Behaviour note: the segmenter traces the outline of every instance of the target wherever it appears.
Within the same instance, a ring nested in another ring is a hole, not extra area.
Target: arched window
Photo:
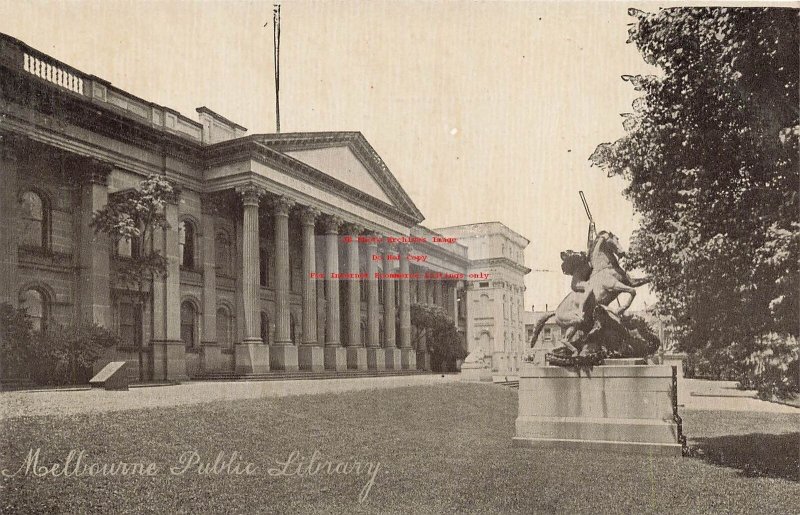
[[[45,296],[39,290],[31,288],[20,292],[19,299],[19,306],[26,310],[27,316],[31,319],[32,323],[33,329],[37,331],[41,331],[45,330],[47,326],[48,310],[47,301]]]
[[[269,318],[266,312],[261,311],[260,315],[261,325],[261,329],[260,333],[262,342],[266,344],[270,343],[269,338]]]
[[[188,268],[195,268],[196,231],[193,223],[187,220],[185,220],[179,223],[179,257],[181,266]]]
[[[197,311],[193,303],[189,301],[184,301],[181,305],[181,339],[184,343],[187,349],[191,349],[197,347]]]
[[[232,343],[231,331],[232,329],[231,316],[229,310],[225,307],[221,307],[217,309],[216,319],[217,341],[218,345],[223,348],[229,348]]]
[[[43,197],[33,191],[25,191],[20,198],[21,210],[21,219],[23,224],[22,239],[23,245],[42,248],[47,248],[48,244],[48,236],[49,212],[48,207]]]
[[[232,275],[232,243],[230,237],[226,231],[220,231],[216,233],[215,242],[215,265],[220,274],[228,276]]]

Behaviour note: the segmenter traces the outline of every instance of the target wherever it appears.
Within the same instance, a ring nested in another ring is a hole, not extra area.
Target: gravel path
[[[363,390],[450,383],[458,381],[458,374],[442,375],[396,376],[390,377],[311,380],[216,382],[192,382],[171,386],[131,388],[127,391],[108,391],[100,389],[82,390],[51,390],[0,392],[0,420],[14,417],[50,415],[67,416],[82,413],[118,411],[144,408],[199,404],[218,401],[312,394],[333,393]]]
[[[81,390],[44,390],[9,392],[0,392],[0,420],[14,417],[50,415],[66,416],[83,413],[119,411],[152,407],[163,407],[198,404],[218,401],[299,395],[331,393],[422,385],[445,384],[459,381],[458,374],[443,375],[395,376],[391,377],[249,382],[192,382],[171,386],[132,388],[127,391],[106,391],[101,389]],[[695,380],[687,379],[679,399],[682,409],[747,411],[754,412],[800,414],[800,408],[762,401],[754,397],[756,392],[736,390],[734,382]]]

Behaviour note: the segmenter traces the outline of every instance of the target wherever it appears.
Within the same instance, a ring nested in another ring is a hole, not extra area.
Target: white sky
[[[632,45],[626,45],[629,3],[414,1],[283,1],[281,32],[281,123],[283,132],[360,130],[376,149],[427,219],[422,223],[430,228],[486,221],[500,221],[532,241],[524,256],[532,272],[527,277],[526,307],[553,308],[568,291],[568,279],[560,273],[559,251],[569,248],[579,250],[585,245],[587,222],[577,191],[584,190],[598,227],[618,233],[625,245],[635,225],[630,205],[619,195],[625,184],[589,166],[588,157],[597,145],[623,136],[620,113],[628,112],[636,94],[620,75],[652,72]],[[204,105],[249,129],[249,134],[275,131],[271,2],[217,1],[32,1],[0,0],[0,30],[85,72],[94,74],[137,96],[173,108],[194,119],[196,107]],[[633,309],[653,302],[651,295],[639,295]],[[654,11],[659,4],[637,4],[639,8]]]

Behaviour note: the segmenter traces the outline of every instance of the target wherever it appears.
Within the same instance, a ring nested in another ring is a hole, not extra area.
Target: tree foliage
[[[455,371],[455,361],[464,359],[467,354],[463,348],[459,334],[454,321],[442,307],[414,303],[410,305],[411,324],[417,329],[414,339],[414,345],[418,349],[424,335],[427,350],[431,355],[431,364],[434,371]]]
[[[156,231],[169,228],[164,211],[165,204],[176,195],[172,184],[162,175],[152,175],[140,183],[139,189],[130,189],[116,193],[108,204],[93,214],[91,226],[95,232],[107,235],[115,246],[121,241],[138,241],[139,252],[131,257],[116,264],[114,271],[116,281],[123,285],[138,286],[140,291],[144,282],[155,276],[165,275],[167,266],[166,259],[151,245]]]
[[[26,309],[16,308],[7,303],[1,303],[0,308],[0,372],[3,378],[26,375],[29,363],[28,354],[31,342],[32,327],[32,320],[27,316]]]
[[[642,223],[632,238],[629,264],[647,272],[653,279],[652,286],[659,298],[658,311],[673,317],[682,349],[720,355],[734,350],[740,361],[755,350],[763,334],[797,335],[800,306],[798,276],[800,225],[798,218],[798,146],[800,131],[798,108],[798,11],[793,9],[759,8],[665,8],[656,13],[629,10],[635,21],[629,31],[629,41],[637,46],[646,61],[661,70],[658,75],[623,76],[642,96],[633,103],[633,112],[623,115],[626,135],[615,142],[598,145],[590,160],[612,176],[621,176],[630,182],[625,191]]]

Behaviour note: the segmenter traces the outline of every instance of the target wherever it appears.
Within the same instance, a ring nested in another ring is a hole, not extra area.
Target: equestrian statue
[[[626,254],[617,236],[608,231],[597,232],[583,193],[579,192],[589,219],[589,230],[587,240],[587,252],[565,251],[561,253],[563,274],[572,276],[571,291],[558,306],[554,313],[548,314],[537,322],[531,342],[533,346],[545,324],[553,315],[562,332],[562,346],[544,357],[550,365],[575,366],[600,364],[606,357],[644,357],[654,352],[636,330],[628,331],[622,323],[621,317],[630,306],[636,294],[636,288],[649,282],[649,278],[632,278],[621,266],[618,259]],[[615,311],[608,307],[622,292],[630,295]]]

